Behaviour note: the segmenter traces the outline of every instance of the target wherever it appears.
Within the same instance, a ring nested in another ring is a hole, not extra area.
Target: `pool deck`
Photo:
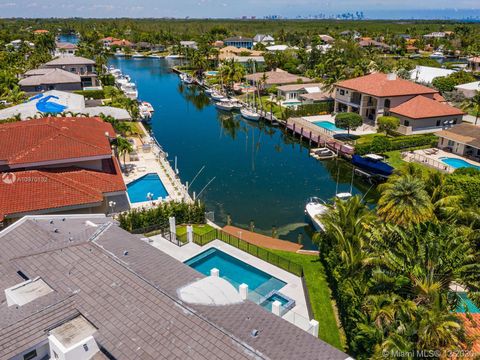
[[[266,248],[287,251],[292,252],[296,252],[300,250],[303,246],[289,241],[281,240],[246,230],[233,226],[226,225],[222,230],[227,233],[231,235],[235,236],[251,244]]]
[[[219,240],[215,240],[203,246],[192,243],[179,247],[165,239],[160,235],[156,235],[149,238],[149,243],[179,261],[183,262],[193,257],[210,248],[214,247],[248,264],[273,276],[285,282],[285,286],[278,291],[283,294],[295,300],[295,307],[286,313],[283,318],[292,323],[305,330],[308,328],[309,316],[301,278],[249,254],[241,250],[227,244]]]
[[[443,172],[451,173],[457,169],[447,164],[440,160],[445,157],[453,158],[463,160],[468,163],[472,165],[480,167],[480,163],[474,161],[455,154],[438,149],[434,148],[417,150],[411,152],[406,152],[402,153],[403,160],[410,162],[415,162],[420,163]]]
[[[376,128],[373,126],[364,123],[364,124],[355,130],[350,130],[350,134],[359,136],[369,134],[377,133]],[[323,121],[328,122],[335,124],[335,117],[332,115],[319,115],[315,116],[302,117],[303,119],[311,123]],[[347,130],[335,131],[324,129],[333,134],[340,134],[347,133]],[[314,125],[318,127],[317,125],[313,124]]]
[[[169,195],[165,200],[168,201],[183,201],[190,202],[192,201],[186,189],[172,168],[168,159],[163,151],[151,138],[145,137],[141,139],[137,137],[133,138],[135,142],[135,148],[138,158],[128,155],[125,167],[129,171],[123,174],[124,180],[127,185],[131,182],[149,173],[154,173],[158,174],[163,184]],[[158,200],[150,201],[131,203],[131,208],[148,207],[153,207]],[[147,151],[143,150],[142,144],[150,144],[151,149]],[[143,126],[139,123],[146,135],[147,133]]]

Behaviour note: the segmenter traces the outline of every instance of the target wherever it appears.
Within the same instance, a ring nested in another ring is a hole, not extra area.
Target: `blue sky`
[[[344,12],[350,12],[363,11],[367,18],[463,18],[470,16],[480,17],[480,0],[404,0],[400,1],[396,0],[343,0],[329,1],[307,0],[181,0],[174,1],[168,0],[31,0],[0,0],[0,17],[160,17],[224,17],[235,18],[243,16],[253,16],[262,17],[266,15],[278,15],[290,17],[320,14],[333,15]]]

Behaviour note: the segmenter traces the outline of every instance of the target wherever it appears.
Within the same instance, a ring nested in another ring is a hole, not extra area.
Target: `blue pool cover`
[[[216,248],[211,248],[186,261],[186,264],[208,277],[212,268],[218,269],[220,273],[220,277],[225,279],[231,283],[237,289],[243,283],[247,284],[250,290],[254,291],[261,295],[265,296],[274,290],[278,290],[285,286],[286,283],[228,254],[227,254]]]
[[[147,196],[149,193],[153,194],[151,199],[156,200],[160,197],[164,199],[168,196],[168,193],[157,173],[150,173],[145,175],[140,178],[133,181],[127,185],[127,190],[128,196],[131,202],[134,203],[149,201]]]
[[[63,111],[68,107],[63,105],[53,102],[48,101],[51,99],[60,99],[56,96],[50,95],[41,99],[36,103],[36,107],[40,112],[45,113],[51,113],[55,114],[59,113]]]

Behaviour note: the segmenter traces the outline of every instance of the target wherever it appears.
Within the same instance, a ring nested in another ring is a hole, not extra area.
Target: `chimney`
[[[395,80],[397,79],[397,75],[394,73],[388,73],[387,76],[387,80],[392,81],[390,80]]]

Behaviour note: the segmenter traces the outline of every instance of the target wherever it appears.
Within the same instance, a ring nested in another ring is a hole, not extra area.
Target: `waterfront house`
[[[227,46],[232,46],[237,48],[241,48],[252,49],[253,47],[253,39],[248,37],[236,36],[237,37],[232,37],[224,39],[224,44]]]
[[[265,84],[261,84],[266,88],[273,86],[277,86],[289,84],[299,84],[312,83],[313,81],[312,79],[302,76],[294,74],[289,73],[281,69],[271,70],[273,71],[263,72],[259,72],[247,75],[246,80],[251,84],[256,86],[258,84],[265,78]]]
[[[476,56],[468,59],[468,67],[471,71],[476,72],[480,72],[480,56]]]
[[[83,57],[75,56],[70,56],[66,57],[60,57],[52,60],[46,63],[41,67],[51,69],[55,68],[64,70],[69,72],[75,74],[79,75],[81,79],[82,87],[91,87],[98,86],[99,84],[95,70],[95,61]]]
[[[140,238],[120,228],[113,219],[98,215],[27,216],[0,232],[1,303],[0,308],[0,359],[39,359],[94,360],[115,359],[120,360],[143,359],[295,359],[312,360],[322,358],[334,360],[351,359],[346,354],[253,302],[242,298],[237,289],[222,277],[205,276]]]
[[[451,152],[458,155],[463,156],[476,161],[480,161],[480,127],[469,123],[462,123],[447,129],[436,133],[435,135],[439,137],[438,148]]]
[[[41,68],[27,71],[19,81],[20,90],[27,92],[40,92],[52,90],[73,91],[78,90],[82,90],[82,83],[81,78],[79,75],[57,68]]]
[[[194,50],[198,49],[198,45],[196,41],[180,41],[180,46],[185,48],[196,49]]]
[[[54,53],[54,57],[65,56],[70,56],[74,55],[78,48],[77,45],[71,43],[65,42],[56,42],[56,45]]]
[[[0,184],[0,221],[10,221],[28,214],[68,213],[74,211],[80,213],[104,213],[108,211],[108,202],[113,199],[118,205],[118,209],[129,208],[125,192],[125,186],[117,159],[112,154],[111,142],[116,136],[113,127],[99,118],[73,118],[51,117],[0,125],[0,170],[4,175]]]
[[[13,40],[7,44],[5,46],[8,48],[10,48],[16,51],[20,49],[23,44],[24,46],[24,44],[30,48],[34,48],[35,46],[35,44],[31,42],[24,40],[16,39],[18,40]]]
[[[132,48],[134,45],[135,44],[130,41],[125,39],[115,39],[110,43],[110,47],[123,48]]]
[[[419,49],[416,46],[408,44],[405,48],[406,52],[406,53],[411,54],[415,54],[419,53]]]
[[[472,82],[455,86],[455,89],[460,92],[466,97],[464,98],[473,98],[480,90],[480,81],[474,81],[476,82]]]
[[[373,73],[364,76],[339,82],[334,86],[334,94],[335,102],[334,111],[338,113],[346,111],[359,113],[367,124],[375,125],[378,117],[384,115],[391,115],[395,109],[397,116],[401,117],[401,125],[398,131],[408,134],[419,132],[440,130],[455,123],[459,123],[463,113],[459,110],[443,103],[444,99],[440,95],[437,90],[404,79],[398,78],[395,74]],[[420,112],[416,115],[411,110]]]
[[[121,40],[114,37],[108,36],[110,37],[106,37],[99,40],[98,42],[102,43],[104,48],[110,48],[112,42]]]
[[[35,35],[44,35],[49,33],[49,31],[44,29],[36,29],[38,30],[34,30],[33,33]]]
[[[436,39],[444,38],[448,35],[447,34],[446,32],[434,32],[430,33],[423,35],[424,38],[429,39],[433,39],[438,38]]]
[[[301,84],[292,84],[279,86],[277,89],[278,91],[277,95],[284,98],[286,102],[291,101],[297,101],[307,103],[315,103],[333,100],[330,94],[322,90],[324,84],[320,83],[303,83]]]
[[[417,64],[416,68],[410,71],[410,79],[418,83],[425,84],[431,84],[434,78],[439,77],[445,77],[454,73],[455,73],[455,70],[425,66],[418,66]]]
[[[273,36],[272,35],[262,34],[256,34],[253,39],[253,45],[260,43],[264,45],[268,45],[276,43],[275,42],[275,40]]]

